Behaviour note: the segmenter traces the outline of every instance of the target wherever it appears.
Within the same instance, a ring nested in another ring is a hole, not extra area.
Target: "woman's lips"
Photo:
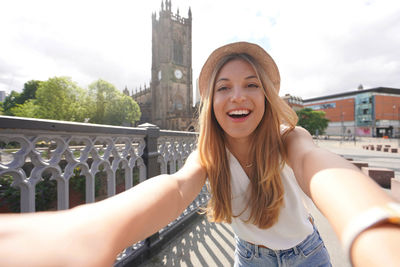
[[[248,120],[247,119],[251,113],[252,112],[248,109],[236,109],[228,112],[227,114],[232,121],[237,122],[242,122],[246,120]]]

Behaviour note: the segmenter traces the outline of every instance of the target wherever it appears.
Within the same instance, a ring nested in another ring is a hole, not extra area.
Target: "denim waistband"
[[[300,243],[293,247],[288,249],[278,250],[272,249],[265,247],[253,244],[241,239],[237,236],[235,235],[236,242],[241,244],[240,245],[250,250],[251,251],[255,252],[255,254],[261,253],[267,255],[275,256],[290,253],[292,253],[296,255],[310,244],[314,242],[318,239],[320,239],[319,233],[315,225],[313,225],[314,231],[309,235],[302,241]]]

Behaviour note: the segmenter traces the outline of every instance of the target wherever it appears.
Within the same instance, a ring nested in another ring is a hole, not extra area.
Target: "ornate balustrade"
[[[183,165],[185,160],[195,147],[196,143],[196,134],[187,132],[166,131],[150,124],[144,124],[136,128],[100,125],[0,116],[0,180],[12,179],[8,189],[6,184],[0,184],[0,208],[6,200],[4,192],[9,191],[11,187],[20,194],[20,212],[33,212],[37,210],[39,198],[38,193],[38,184],[44,181],[55,184],[56,190],[56,209],[60,210],[69,208],[74,205],[71,201],[71,181],[80,178],[83,185],[85,198],[84,202],[89,203],[97,201],[103,198],[112,196],[122,190],[127,190],[136,184],[161,173],[174,173]],[[160,241],[174,234],[177,228],[195,213],[199,207],[207,202],[208,196],[205,187],[188,208],[173,222],[153,236],[126,249],[119,256],[115,265],[121,265],[135,258],[151,255],[154,246],[160,247]],[[99,179],[104,181],[104,196],[99,196]]]

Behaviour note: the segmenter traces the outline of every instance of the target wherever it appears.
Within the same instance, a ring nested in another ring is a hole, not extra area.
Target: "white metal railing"
[[[37,210],[38,202],[43,201],[38,194],[38,184],[44,181],[49,182],[54,181],[56,193],[56,210],[69,209],[71,204],[70,194],[72,180],[79,176],[84,186],[84,203],[91,203],[102,198],[96,198],[97,180],[100,173],[104,175],[105,197],[110,197],[117,193],[117,178],[123,179],[123,187],[126,191],[137,183],[162,173],[174,173],[181,167],[188,156],[196,148],[196,133],[169,131],[164,131],[151,124],[145,124],[135,128],[100,125],[0,116],[0,181],[8,180],[9,184],[0,184],[0,208],[6,206],[7,198],[6,192],[13,190],[19,194],[21,212],[33,212]],[[142,241],[124,250],[117,259],[116,265],[120,262],[143,249],[151,249],[153,243],[158,242],[172,229],[184,219],[197,211],[199,207],[205,204],[208,200],[207,189],[203,188],[202,192],[176,220],[147,240]]]

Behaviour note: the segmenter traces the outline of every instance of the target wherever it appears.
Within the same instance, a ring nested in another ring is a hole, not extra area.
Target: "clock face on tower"
[[[174,74],[177,79],[181,79],[183,76],[182,71],[178,69],[177,68],[174,72]]]

